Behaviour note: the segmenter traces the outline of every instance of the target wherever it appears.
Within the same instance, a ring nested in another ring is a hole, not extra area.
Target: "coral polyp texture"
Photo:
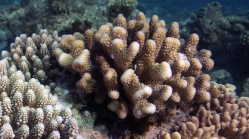
[[[74,73],[79,73],[82,77],[75,85],[83,91],[80,93],[88,94],[95,93],[95,101],[98,103],[108,102],[107,108],[114,113],[121,119],[125,119],[131,114],[137,119],[145,117],[149,119],[157,119],[149,117],[155,117],[162,112],[166,114],[174,114],[178,106],[183,110],[194,102],[201,103],[209,102],[211,98],[210,87],[210,77],[206,74],[202,74],[202,71],[207,71],[211,70],[214,64],[211,58],[211,52],[207,50],[202,50],[198,52],[196,48],[200,37],[196,34],[191,34],[185,42],[181,44],[179,34],[179,26],[177,22],[172,23],[167,30],[164,21],[158,19],[156,15],[152,17],[149,24],[144,14],[140,12],[136,16],[134,20],[127,21],[121,13],[114,19],[112,24],[109,23],[101,26],[94,36],[91,31],[87,30],[84,37],[83,42],[74,35],[63,35],[60,40],[56,41],[53,50],[60,65],[65,68]],[[88,44],[86,48],[84,44]]]
[[[60,104],[56,95],[53,95],[53,89],[47,84],[51,82],[47,73],[52,70],[50,60],[51,56],[50,51],[52,45],[51,44],[53,40],[51,36],[47,34],[47,30],[41,30],[39,35],[33,34],[32,37],[28,37],[24,34],[20,35],[20,37],[16,37],[15,42],[10,45],[10,52],[6,51],[2,51],[1,56],[2,60],[0,62],[1,67],[0,70],[0,103],[0,138],[4,139],[37,138],[60,138],[60,136],[66,138],[76,138],[81,136],[78,132],[78,127],[77,120],[72,118],[72,112],[70,108],[67,108]]]

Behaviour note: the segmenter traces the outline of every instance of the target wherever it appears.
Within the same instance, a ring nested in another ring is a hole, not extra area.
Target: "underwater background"
[[[249,20],[249,0],[219,0],[215,1],[207,0],[176,0],[172,1],[162,0],[0,0],[0,50],[1,54],[0,67],[0,138],[8,139],[17,138],[42,138],[57,139],[61,138],[88,139],[193,139],[249,139]]]

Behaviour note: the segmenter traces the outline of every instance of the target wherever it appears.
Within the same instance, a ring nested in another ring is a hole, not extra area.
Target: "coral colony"
[[[178,23],[174,22],[166,29],[165,22],[154,15],[148,23],[144,14],[140,11],[134,19],[129,21],[120,13],[112,22],[103,25],[95,32],[89,28],[84,34],[76,33],[59,36],[55,30],[51,35],[46,29],[41,30],[39,35],[33,34],[29,37],[23,34],[16,38],[14,43],[10,44],[10,52],[3,50],[1,54],[0,69],[1,78],[0,111],[0,138],[4,139],[37,138],[60,139],[58,138],[68,139],[85,138],[81,134],[80,129],[71,109],[61,104],[60,97],[56,92],[56,84],[51,81],[57,71],[53,63],[58,63],[63,68],[74,74],[80,74],[80,79],[73,84],[79,89],[77,93],[80,98],[94,94],[95,102],[105,107],[119,119],[125,119],[131,117],[138,121],[142,119],[148,123],[159,123],[167,117],[174,117],[180,110],[188,114],[191,110],[193,111],[187,120],[180,125],[182,127],[173,131],[161,131],[156,134],[158,139],[215,139],[222,138],[234,139],[249,138],[248,119],[248,97],[236,98],[234,93],[235,87],[228,84],[224,85],[211,82],[209,74],[204,74],[203,71],[210,71],[214,65],[210,51],[203,49],[198,52],[196,48],[199,40],[198,34],[191,34],[186,41],[180,40]]]

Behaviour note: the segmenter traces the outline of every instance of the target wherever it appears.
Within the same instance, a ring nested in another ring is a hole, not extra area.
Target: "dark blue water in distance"
[[[190,16],[194,14],[197,15],[201,8],[208,4],[208,3],[215,2],[219,2],[222,6],[222,13],[224,16],[231,15],[244,16],[248,16],[249,14],[249,0],[215,0],[217,1],[209,0],[138,0],[137,10],[138,9],[145,13],[147,17],[151,17],[153,15],[158,15],[159,18],[166,21],[168,23],[175,22],[173,21],[179,22],[183,22],[187,20]]]
[[[247,0],[176,0],[172,1],[166,0],[138,0],[139,3],[153,3],[158,6],[163,5],[169,3],[174,5],[167,5],[170,6],[177,6],[186,5],[193,6],[193,5],[200,8],[206,4],[212,2],[218,2],[225,7],[244,7],[249,6],[249,1]]]
[[[212,0],[172,0],[174,1],[170,0],[138,0],[138,2],[142,4],[143,3],[153,3],[153,5],[161,6],[165,6],[165,4],[172,4],[167,6],[183,6],[183,5],[188,6],[195,6],[199,8],[200,8],[207,3],[211,2],[215,2]],[[233,8],[240,7],[249,7],[249,0],[215,0],[220,3],[225,7],[235,7]],[[0,4],[12,4],[20,2],[20,0],[0,0]],[[183,8],[185,7],[181,7]]]

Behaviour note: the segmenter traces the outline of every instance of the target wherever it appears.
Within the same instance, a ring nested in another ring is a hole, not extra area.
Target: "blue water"
[[[11,4],[19,3],[21,1],[19,0],[0,0],[0,4],[8,5]]]
[[[172,8],[179,9],[186,14],[189,13],[194,12],[198,12],[200,8],[201,8],[208,3],[213,2],[215,1],[220,3],[223,7],[223,9],[225,12],[225,14],[233,11],[232,9],[236,9],[247,8],[249,9],[249,0],[175,0],[171,1],[167,0],[137,0],[138,2],[138,8],[140,5],[144,5],[147,10],[157,7],[167,9],[167,8],[172,9]],[[0,0],[0,6],[7,5],[17,4],[20,3],[21,0]],[[176,14],[175,16],[181,17],[181,15]],[[249,15],[248,11],[247,13],[243,13]]]
[[[158,6],[163,5],[167,3],[173,4],[174,5],[169,5],[167,6],[172,6],[176,7],[174,6],[188,5],[192,7],[193,6],[197,6],[195,7],[200,8],[204,5],[211,2],[218,2],[222,4],[224,8],[225,7],[247,7],[245,6],[249,7],[249,1],[247,0],[176,0],[172,1],[162,0],[138,0],[139,3],[153,3]],[[183,6],[182,8],[184,8]]]
[[[163,19],[169,22],[177,21],[178,22],[184,20],[192,13],[198,13],[199,10],[208,3],[212,2],[216,2],[215,1],[211,0],[176,0],[172,1],[162,0],[138,0],[138,4],[137,8],[141,11],[143,11],[148,16],[150,16],[154,14],[158,15]],[[218,1],[222,6],[223,15],[249,15],[249,0],[216,0],[217,3]],[[247,9],[247,12],[244,11]]]
[[[172,1],[166,0],[138,0],[139,3],[153,3],[158,6],[163,5],[169,3],[174,5],[167,5],[176,7],[174,6],[188,5],[192,7],[193,6],[197,6],[195,7],[200,8],[207,3],[212,2],[214,2],[214,0],[177,0]],[[215,1],[219,2],[225,7],[231,7],[231,6],[236,8],[243,7],[249,7],[249,1],[247,0],[215,0]],[[12,4],[20,2],[20,0],[0,0],[0,4]],[[183,6],[182,8],[184,8]]]

